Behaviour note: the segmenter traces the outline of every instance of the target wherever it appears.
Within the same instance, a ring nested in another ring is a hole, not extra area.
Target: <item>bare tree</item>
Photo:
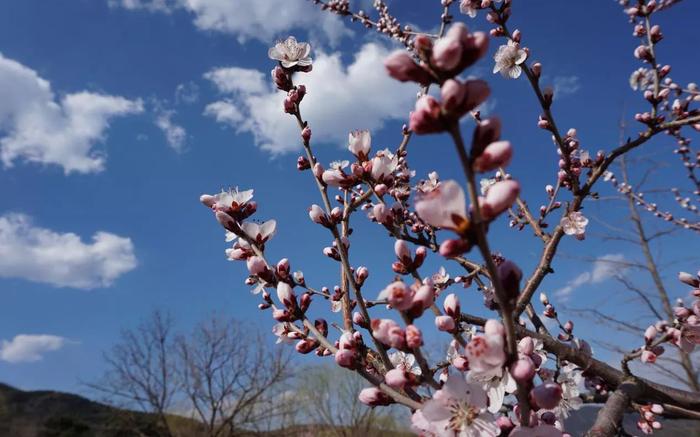
[[[87,385],[105,395],[112,403],[131,408],[135,408],[155,415],[160,429],[159,434],[169,437],[174,435],[168,420],[167,413],[171,407],[176,393],[177,380],[173,353],[173,321],[170,316],[159,311],[155,311],[150,318],[139,324],[136,329],[122,331],[120,342],[104,355],[108,369],[100,381]]]
[[[268,426],[287,412],[289,404],[278,400],[284,399],[284,385],[291,376],[289,363],[290,355],[281,348],[264,348],[264,339],[258,334],[252,334],[248,326],[216,317],[200,322],[189,337],[179,336],[177,340],[178,373],[181,383],[182,393],[191,405],[195,417],[204,425],[207,437],[237,436],[244,431],[256,430]]]
[[[300,413],[304,415],[303,421],[311,423],[319,429],[314,430],[314,435],[323,435],[340,437],[373,436],[387,435],[388,432],[401,430],[398,423],[396,411],[389,409],[377,410],[369,407],[359,401],[357,393],[365,386],[361,377],[337,367],[325,366],[309,367],[299,378],[298,389],[296,395],[301,401],[303,408]]]

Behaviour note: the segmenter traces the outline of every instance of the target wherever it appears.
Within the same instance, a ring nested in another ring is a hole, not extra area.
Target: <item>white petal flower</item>
[[[421,375],[421,369],[416,363],[415,357],[412,354],[399,351],[389,354],[389,358],[391,362],[396,368],[412,373],[416,375]]]
[[[590,222],[582,213],[578,211],[574,211],[565,216],[563,216],[560,223],[566,235],[572,235],[578,237],[584,236],[587,224]]]
[[[309,55],[311,50],[310,44],[303,42],[298,42],[292,35],[285,40],[277,42],[273,47],[268,50],[268,55],[271,59],[279,61],[284,68],[291,68],[295,66],[306,67],[312,64],[312,60]]]
[[[511,40],[507,45],[501,45],[494,56],[495,64],[493,71],[494,74],[500,72],[503,77],[516,79],[522,74],[522,68],[519,66],[527,59],[527,52],[520,48],[519,44]]]

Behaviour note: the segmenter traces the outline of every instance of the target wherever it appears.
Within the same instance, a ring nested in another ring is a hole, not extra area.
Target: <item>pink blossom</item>
[[[264,243],[270,239],[274,235],[276,228],[276,220],[269,220],[261,224],[259,224],[252,222],[246,222],[241,225],[241,229],[253,240],[257,243],[260,244]]]
[[[567,215],[563,216],[560,222],[565,234],[574,236],[580,240],[584,238],[585,234],[586,227],[589,221],[581,212],[577,211],[573,211]]]
[[[357,130],[359,131],[354,131],[349,134],[349,145],[348,147],[349,151],[359,159],[363,161],[367,159],[371,146],[371,135],[369,131],[365,130]]]
[[[423,193],[417,200],[415,205],[416,211],[423,221],[432,226],[442,228],[454,230],[458,232],[464,229],[468,224],[468,220],[466,214],[466,201],[464,192],[457,182],[453,180],[442,181],[437,188],[427,193]]]
[[[291,68],[296,66],[303,67],[307,67],[311,66],[312,60],[309,55],[311,50],[310,44],[302,42],[300,44],[293,36],[289,36],[286,40],[277,42],[273,47],[268,50],[268,55],[271,59],[279,61],[284,68]]]
[[[475,335],[466,346],[465,351],[470,364],[470,374],[477,378],[484,378],[500,374],[506,361],[504,336],[502,331],[503,327],[501,323],[491,319],[488,328],[483,335]]]
[[[412,427],[422,433],[442,437],[496,437],[501,429],[496,425],[494,416],[486,410],[487,402],[487,396],[483,389],[477,384],[468,384],[462,375],[450,375],[441,389],[436,392],[431,399],[424,403],[423,407],[415,412],[412,417]]]
[[[372,159],[371,164],[372,162],[371,176],[376,181],[380,181],[392,174],[395,171],[398,164],[398,157],[386,150],[378,152],[376,157]]]
[[[507,45],[501,45],[494,56],[495,64],[493,71],[494,74],[500,72],[503,77],[516,79],[522,74],[522,67],[519,66],[527,59],[527,52],[520,48],[519,44],[511,40],[510,40]]]

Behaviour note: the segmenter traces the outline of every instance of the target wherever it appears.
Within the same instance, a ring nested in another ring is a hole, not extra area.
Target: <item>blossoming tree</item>
[[[297,169],[310,175],[321,200],[308,208],[311,222],[328,230],[333,243],[322,252],[342,266],[338,287],[317,287],[300,272],[292,272],[289,259],[270,260],[264,251],[277,226],[273,219],[260,224],[251,219],[257,208],[252,191],[231,190],[200,197],[226,231],[227,258],[246,262],[250,275],[245,281],[260,298],[259,309],[270,312],[278,342],[293,343],[297,353],[332,357],[339,366],[363,376],[369,386],[357,394],[369,406],[401,404],[412,410],[412,429],[429,436],[565,436],[564,419],[582,403],[581,383],[605,403],[588,435],[607,436],[622,434],[621,419],[626,410],[639,412],[638,429],[647,434],[661,427],[660,415],[700,418],[700,393],[688,392],[642,378],[631,371],[629,361],[652,362],[667,346],[688,352],[700,343],[700,298],[688,306],[679,301],[670,317],[648,327],[639,347],[628,351],[618,369],[595,358],[588,343],[575,333],[572,321],[561,322],[553,302],[537,289],[552,269],[558,246],[564,238],[584,239],[588,220],[580,211],[600,181],[607,181],[656,216],[692,232],[700,232],[700,222],[667,214],[615,178],[610,167],[617,159],[661,134],[671,135],[678,143],[677,151],[693,185],[693,199],[674,198],[693,216],[700,188],[695,172],[698,166],[688,140],[691,129],[700,130],[700,93],[695,85],[681,86],[670,77],[671,68],[657,60],[657,47],[664,36],[653,18],[680,0],[619,0],[640,43],[633,53],[641,67],[631,75],[630,85],[641,92],[648,109],[635,115],[640,132],[615,148],[591,154],[581,148],[575,129],[560,131],[553,113],[553,91],[540,85],[543,67],[524,44],[520,30],[511,27],[511,0],[441,0],[441,23],[436,34],[417,32],[400,24],[383,1],[374,1],[375,16],[352,10],[347,0],[312,0],[317,6],[380,32],[406,46],[385,59],[386,72],[397,81],[417,83],[421,91],[396,149],[372,151],[370,131],[349,132],[347,161],[337,161],[325,168],[312,151],[312,126],[303,118],[304,74],[312,70],[311,47],[290,37],[271,48],[268,56],[278,63],[272,71],[272,82],[286,97],[280,112],[297,120],[304,153],[297,161]],[[513,144],[501,137],[501,123],[497,117],[483,118],[477,108],[489,98],[490,86],[485,80],[459,78],[484,57],[490,43],[500,43],[492,70],[508,79],[526,79],[542,110],[535,126],[551,135],[560,166],[543,192],[543,206],[533,212],[520,196],[520,182],[505,170],[513,155]],[[351,216],[363,213],[393,238],[396,260],[390,268],[399,276],[372,300],[363,287],[370,270],[353,259],[350,248]],[[413,136],[434,134],[453,142],[465,180],[441,180],[435,172],[418,181],[409,166],[409,142]],[[514,229],[530,228],[543,247],[536,268],[528,276],[511,260],[492,249],[488,236],[494,220],[506,213]],[[451,341],[446,360],[431,363],[423,349],[427,337],[415,323],[420,317],[434,318],[435,329]],[[479,289],[492,316],[486,320],[464,311],[454,285]],[[452,12],[454,7],[470,18],[483,13],[492,25],[491,33],[471,32]],[[452,275],[443,270],[431,275],[420,270],[429,255],[450,261]],[[700,276],[682,272],[678,278],[700,297]],[[370,312],[379,305],[391,309],[394,317],[374,318]],[[465,116],[476,124],[468,141],[462,131]],[[439,89],[438,98],[429,93],[430,88]],[[556,322],[545,325],[543,316]]]

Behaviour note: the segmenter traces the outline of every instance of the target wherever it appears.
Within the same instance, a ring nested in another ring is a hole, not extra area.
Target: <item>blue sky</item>
[[[320,253],[330,242],[324,230],[310,224],[305,208],[319,200],[310,177],[295,170],[297,141],[293,123],[275,103],[280,97],[269,88],[267,48],[275,39],[290,34],[313,42],[316,67],[304,80],[309,86],[308,111],[321,162],[350,157],[342,147],[349,129],[371,128],[375,147],[396,147],[416,89],[384,78],[380,61],[393,48],[389,42],[350,23],[322,15],[304,0],[111,1],[103,0],[12,0],[3,3],[0,24],[0,143],[2,148],[0,178],[0,339],[9,342],[18,335],[46,335],[34,343],[40,353],[35,356],[13,343],[3,343],[4,358],[0,360],[0,380],[27,389],[47,388],[82,392],[80,381],[94,380],[104,369],[100,354],[117,340],[120,329],[132,327],[154,309],[170,310],[183,330],[214,311],[245,320],[267,331],[272,321],[256,309],[257,302],[244,285],[245,266],[225,261],[223,233],[206,209],[198,205],[198,195],[231,186],[256,189],[259,219],[277,218],[279,231],[267,248],[272,259],[287,257],[314,285],[334,286],[338,267]],[[532,0],[515,3],[513,23],[522,29],[524,42],[544,65],[545,82],[561,85],[554,109],[560,128],[577,127],[584,148],[609,150],[617,141],[620,115],[627,120],[645,104],[627,85],[629,75],[638,65],[631,52],[637,44],[618,5],[611,0],[590,2]],[[523,196],[536,208],[544,199],[544,185],[553,182],[557,160],[549,136],[534,126],[539,112],[526,80],[508,81],[490,73],[497,41],[492,41],[490,52],[471,72],[492,83],[490,111],[503,119],[504,137],[513,141],[516,157],[509,170],[524,186]],[[590,278],[571,293],[569,306],[596,305],[625,316],[635,311],[614,281],[602,279],[591,284],[594,266],[580,259],[608,255],[635,259],[635,248],[596,238],[608,231],[595,217],[625,226],[626,214],[618,202],[587,203],[586,214],[592,218],[587,241],[565,240],[555,274],[542,286],[550,295],[587,271]],[[687,54],[700,43],[700,36],[690,26],[666,25],[700,13],[700,4],[687,2],[659,16],[665,37],[659,49],[661,61],[673,64],[673,78],[683,84],[692,81],[699,62]],[[353,263],[370,266],[369,297],[380,291],[392,277],[393,243],[358,213],[352,249]],[[420,178],[435,168],[443,178],[462,178],[446,135],[413,139],[409,158]],[[529,233],[509,230],[502,219],[491,230],[492,247],[531,271],[541,246]],[[683,184],[670,141],[655,139],[638,155],[676,167],[660,169],[663,181],[652,188]],[[437,2],[394,2],[395,14],[404,22],[428,30],[438,23]],[[682,250],[696,243],[697,236],[677,236],[656,248],[670,266],[668,278],[680,270],[697,270],[697,259],[684,258]],[[480,297],[473,289],[462,291],[463,307],[485,315]],[[582,321],[580,335],[591,340],[610,333],[602,328]],[[487,29],[484,20],[458,16],[474,29]],[[445,263],[433,255],[423,270],[429,274]],[[686,292],[669,279],[674,296]],[[601,194],[613,195],[611,187],[600,185]],[[659,198],[673,210],[671,197]]]

